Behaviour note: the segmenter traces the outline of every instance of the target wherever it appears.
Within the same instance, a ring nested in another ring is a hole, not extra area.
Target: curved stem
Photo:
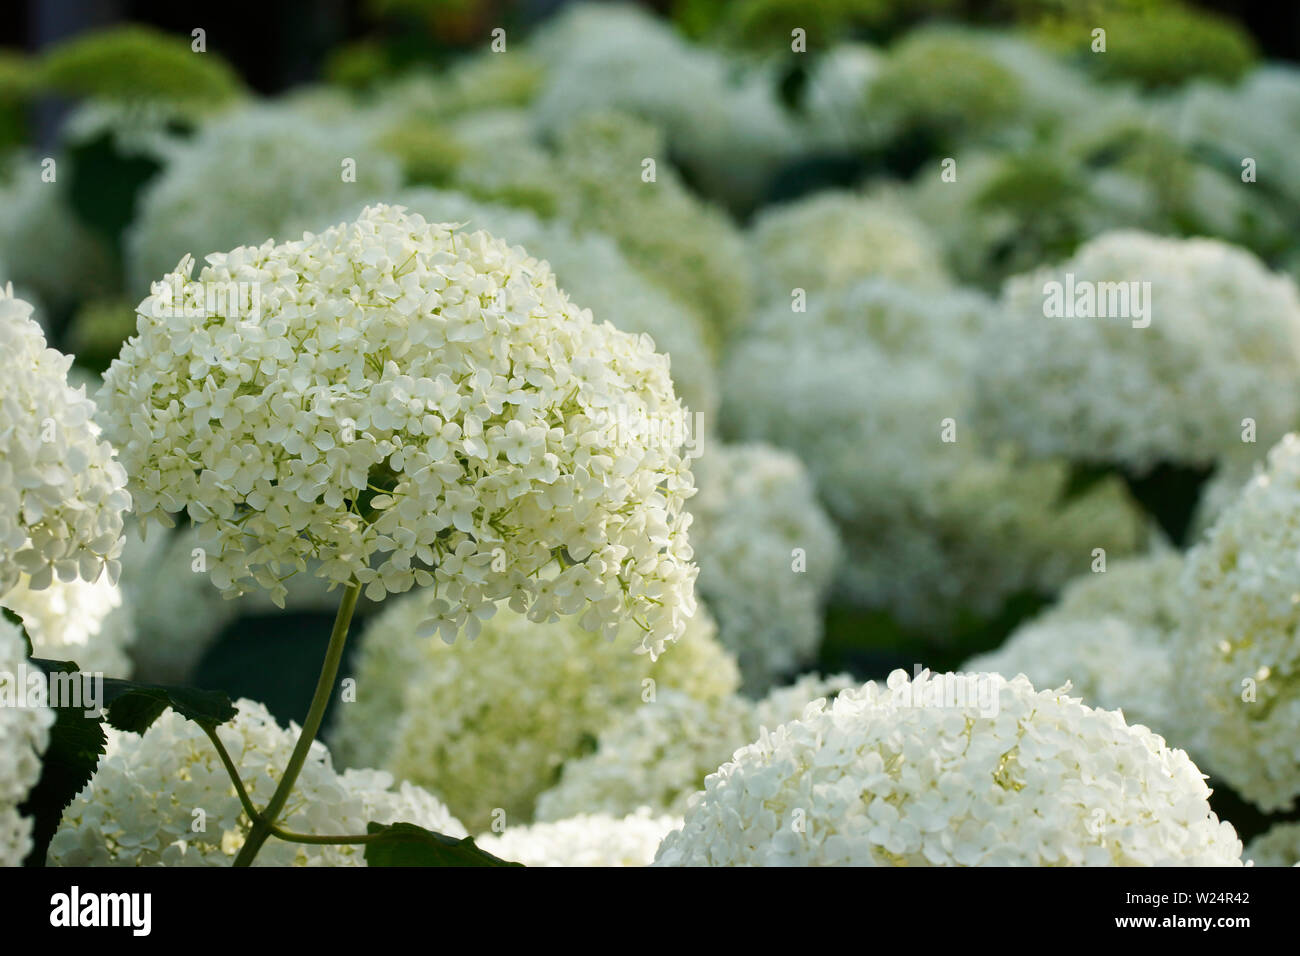
[[[289,842],[324,845],[339,845],[362,844],[370,842],[385,834],[331,835],[318,835],[302,834],[282,829],[273,825],[270,829],[271,834],[279,839]]]
[[[212,742],[224,766],[233,782],[241,803],[252,824],[256,823],[261,817],[248,794],[237,769],[227,751],[218,736],[214,727],[203,724],[203,729]]]
[[[318,681],[308,713],[298,740],[281,780],[262,814],[254,821],[248,837],[235,859],[233,866],[249,866],[271,833],[278,817],[287,802],[294,784],[306,761],[312,744],[321,726],[334,685],[346,641],[349,626],[360,592],[360,584],[354,581],[345,588],[335,620]]]

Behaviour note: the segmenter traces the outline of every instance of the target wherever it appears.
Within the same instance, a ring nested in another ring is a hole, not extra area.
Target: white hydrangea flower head
[[[1086,568],[1092,548],[1103,546],[1112,557],[1133,550],[1140,534],[1140,520],[1118,481],[1104,482],[1066,504],[1060,500],[1069,473],[1063,462],[1024,463],[972,426],[972,374],[993,308],[985,298],[965,291],[932,292],[876,278],[808,301],[808,311],[792,322],[788,302],[761,313],[749,335],[736,346],[723,370],[724,420],[739,439],[766,441],[799,455],[815,479],[820,498],[836,522],[845,552],[837,584],[842,596],[861,605],[888,610],[906,626],[933,631],[946,628],[959,610],[992,615],[1011,595],[1028,590],[1051,591]],[[956,441],[944,441],[949,421]]]
[[[625,814],[643,806],[680,817],[685,813],[691,796],[702,787],[706,777],[731,758],[737,749],[755,740],[763,727],[774,728],[801,715],[810,703],[857,684],[847,675],[824,678],[810,673],[755,702],[735,694],[703,700],[669,689],[614,722],[599,734],[594,752],[565,764],[559,782],[537,799],[537,819],[557,820],[583,813]]]
[[[700,700],[733,694],[739,682],[735,662],[716,641],[713,624],[700,610],[683,638],[656,662],[633,652],[635,624],[611,643],[584,631],[571,618],[541,625],[505,608],[485,622],[476,639],[450,645],[417,637],[431,599],[423,590],[392,604],[370,622],[362,636],[356,668],[356,701],[341,708],[337,728],[330,738],[350,763],[370,762],[414,783],[435,786],[454,812],[472,828],[486,828],[496,807],[505,810],[510,820],[530,820],[537,795],[551,785],[565,762],[581,755],[595,737],[619,715],[633,711],[644,698],[675,689]]]
[[[1300,608],[1295,598],[1300,586],[1300,436],[1291,433],[1269,452],[1267,468],[1250,482],[1187,557],[1182,581],[1183,631],[1176,644],[1175,677],[1188,725],[1201,730],[1192,749],[1209,772],[1265,811],[1292,809],[1300,792],[1300,695],[1295,677],[1300,673]]]
[[[682,633],[695,606],[684,500],[694,491],[687,461],[659,430],[617,428],[620,414],[638,422],[681,421],[684,413],[673,392],[666,361],[646,338],[622,333],[569,302],[545,265],[483,232],[466,233],[379,205],[352,222],[290,242],[213,254],[196,280],[188,259],[141,304],[139,329],[107,372],[100,396],[106,433],[119,444],[141,516],[165,523],[184,509],[199,528],[213,584],[234,595],[260,587],[283,600],[283,578],[319,561],[315,574],[338,585],[356,578],[371,601],[418,586],[432,588],[425,631],[473,637],[481,617],[502,599],[537,622],[581,612],[583,627],[614,634],[629,616],[638,622],[642,648],[653,655]],[[189,308],[210,286],[260,289],[255,315],[229,308]],[[168,306],[175,285],[187,308]]]
[[[48,745],[50,728],[56,716],[48,707],[0,706],[0,867],[20,866],[32,849],[32,821],[17,812],[30,790],[38,782],[41,772],[41,756]],[[26,694],[25,687],[4,687],[6,682],[13,682],[27,656],[22,634],[16,625],[0,614],[0,693]]]
[[[663,836],[682,824],[680,816],[656,815],[644,809],[622,817],[599,814],[584,814],[558,821],[511,826],[499,833],[487,833],[477,838],[476,845],[502,859],[534,867],[640,867],[650,865]]]
[[[1243,857],[1257,866],[1282,867],[1300,866],[1300,822],[1282,822],[1274,825],[1268,830],[1247,843]]]
[[[249,823],[229,776],[209,738],[198,725],[168,710],[142,735],[108,729],[109,744],[94,776],[67,809],[48,851],[49,864],[64,866],[229,866],[242,845]],[[372,770],[336,771],[325,745],[315,741],[280,821],[285,830],[322,835],[364,833],[367,823],[407,822],[454,837],[467,836],[465,829],[429,792],[406,783],[396,787],[390,774]],[[297,741],[299,727],[281,728],[262,704],[241,698],[236,719],[216,729],[255,806],[266,806]],[[255,859],[258,866],[313,866],[364,865],[364,846],[292,844],[272,838]],[[195,828],[196,810],[203,809],[203,829]]]
[[[122,587],[103,576],[93,583],[78,579],[67,582],[56,579],[44,590],[31,590],[27,576],[0,598],[0,605],[18,614],[31,638],[36,658],[75,661],[82,671],[118,678],[132,677],[132,667],[128,653],[136,637],[132,608],[124,596]]]
[[[834,190],[765,209],[755,220],[750,233],[751,248],[760,265],[759,299],[766,303],[782,303],[789,313],[793,289],[802,288],[809,297],[856,283],[868,277],[882,277],[923,288],[940,289],[951,284],[940,245],[927,228],[898,199],[887,194],[863,194]]]
[[[1252,253],[1215,240],[1165,238],[1124,230],[1089,241],[1069,261],[1007,281],[1001,308],[1007,319],[988,340],[988,359],[980,364],[979,401],[981,419],[1037,457],[1065,456],[1075,461],[1121,465],[1140,475],[1159,463],[1205,466],[1240,446],[1244,418],[1254,419],[1259,441],[1272,444],[1300,419],[1300,295],[1290,277],[1271,274]],[[1048,282],[1083,290],[1101,283],[1138,283],[1148,314],[1117,317],[1052,317],[1044,314]]]
[[[718,622],[720,642],[737,656],[747,692],[760,693],[813,660],[821,643],[824,608],[841,554],[836,530],[817,499],[815,488],[802,462],[791,454],[763,444],[727,445],[711,442],[693,467],[700,493],[688,505],[694,519],[690,536],[699,568],[698,593]]]
[[[398,163],[369,143],[370,131],[356,124],[327,122],[281,106],[257,106],[230,111],[204,125],[195,136],[172,147],[164,171],[147,187],[125,242],[130,293],[141,295],[162,275],[173,269],[182,255],[204,256],[210,251],[263,242],[268,237],[285,237],[286,226],[323,208],[339,207],[351,197],[391,194],[402,185]],[[355,181],[345,180],[345,161],[354,162]]]
[[[1067,682],[1086,704],[1122,711],[1129,722],[1147,725],[1175,744],[1191,745],[1190,733],[1180,727],[1174,704],[1176,690],[1169,665],[1178,629],[1183,600],[1179,586],[1183,565],[1181,553],[1169,550],[1142,557],[1116,560],[1102,573],[1087,573],[1067,584],[1057,603],[1013,632],[998,649],[972,658],[962,668],[967,671],[999,673],[1007,677],[1024,674],[1037,686],[1061,686]]]
[[[997,675],[908,675],[896,670],[885,687],[871,683],[808,709],[802,717],[763,734],[710,777],[686,814],[684,827],[668,835],[658,851],[655,865],[1240,865],[1242,846],[1233,828],[1210,812],[1204,778],[1184,752],[1171,749],[1146,727],[1129,727],[1119,713],[1086,707],[1063,691],[1036,691],[1025,677],[1006,680]]]
[[[106,570],[110,580],[116,580],[122,544],[123,513],[132,502],[125,489],[126,475],[94,422],[95,406],[82,389],[71,389],[67,378],[72,359],[47,346],[42,330],[31,317],[31,307],[6,287],[0,293],[0,597],[15,586],[26,573],[28,589],[43,590],[57,577],[64,582],[78,578],[93,582]]]

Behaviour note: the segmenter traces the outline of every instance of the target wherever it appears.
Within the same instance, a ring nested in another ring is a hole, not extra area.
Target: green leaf
[[[427,830],[413,824],[399,822],[389,825],[370,822],[367,827],[368,834],[380,834],[379,838],[365,844],[365,858],[368,865],[388,867],[465,867],[469,866],[516,867],[523,864],[505,861],[477,847],[471,837],[459,839]]]
[[[23,619],[14,611],[7,607],[0,607],[0,613],[7,620],[14,624],[20,632],[23,638],[25,645],[25,656],[31,659],[34,655],[34,648],[29,634],[25,626]]]
[[[179,715],[206,727],[213,727],[228,722],[236,716],[237,711],[227,695],[221,692],[150,684],[143,684],[117,679],[104,679],[104,701],[108,723],[116,729],[143,734],[161,714],[169,707]]]
[[[19,809],[19,813],[33,818],[33,848],[24,863],[29,866],[43,866],[48,846],[58,827],[63,811],[86,785],[95,771],[106,747],[106,738],[99,717],[87,717],[84,702],[81,706],[55,707],[56,720],[51,729],[50,742],[42,757],[42,769],[40,778]],[[72,674],[80,670],[75,663],[43,660],[33,660],[46,674],[59,673]]]

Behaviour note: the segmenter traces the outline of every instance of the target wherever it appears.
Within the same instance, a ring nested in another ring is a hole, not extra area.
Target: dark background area
[[[134,21],[186,36],[197,26],[207,30],[208,48],[231,61],[251,88],[266,95],[318,78],[328,53],[344,43],[373,35],[383,27],[365,0],[270,0],[266,2],[190,3],[167,0],[7,0],[0,22],[0,45],[35,50],[56,40],[115,22]],[[1269,58],[1300,59],[1300,4],[1292,0],[1198,0],[1195,5],[1236,19],[1252,32],[1261,50]],[[451,35],[461,34],[466,46],[478,46],[494,26],[525,29],[564,4],[564,0],[496,0],[478,5],[482,13],[460,17],[451,9],[444,15]],[[1004,0],[970,0],[965,6],[979,18],[995,19]],[[642,6],[663,11],[671,7],[671,0],[641,1]]]

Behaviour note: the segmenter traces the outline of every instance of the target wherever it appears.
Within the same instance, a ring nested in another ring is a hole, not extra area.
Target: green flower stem
[[[354,581],[345,588],[336,617],[320,675],[306,720],[282,778],[265,809],[253,822],[249,835],[234,861],[234,866],[249,866],[262,846],[273,833],[277,817],[283,809],[306,760],[311,746],[322,724],[340,664],[352,616],[359,597],[360,584]]]
[[[216,732],[215,728],[206,724],[202,724],[203,729],[212,742],[224,766],[233,782],[242,806],[252,822],[258,821],[261,817],[245,788],[237,768]]]
[[[319,835],[301,834],[284,830],[278,827],[271,826],[271,834],[278,838],[287,842],[322,845],[340,845],[365,844],[385,835],[381,833],[373,834],[343,835]]]

